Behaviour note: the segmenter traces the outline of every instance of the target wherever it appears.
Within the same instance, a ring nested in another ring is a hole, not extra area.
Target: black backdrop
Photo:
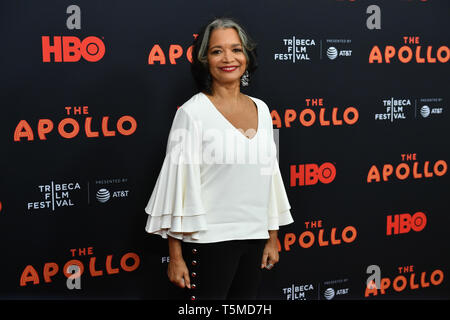
[[[280,229],[280,263],[271,271],[265,273],[260,292],[260,299],[449,299],[449,182],[446,163],[449,159],[448,124],[449,2],[432,0],[356,1],[167,1],[2,1],[1,6],[1,142],[0,237],[1,248],[0,291],[1,299],[104,298],[137,299],[167,299],[167,241],[144,232],[147,214],[143,211],[157,178],[163,159],[170,125],[177,108],[197,92],[190,74],[189,47],[200,26],[214,16],[229,15],[241,21],[258,44],[259,68],[244,93],[264,100],[272,111],[278,142],[280,167],[291,204],[295,223]],[[84,265],[79,289],[69,289],[63,271],[74,262]],[[381,290],[366,290],[367,267],[380,268]],[[390,166],[395,170],[385,180],[374,179]],[[385,48],[396,50],[388,64],[385,58]],[[57,49],[58,40],[70,43]],[[379,28],[370,28],[372,20],[379,23]],[[404,62],[410,50],[413,59]],[[171,57],[182,51],[181,56],[171,61]],[[79,29],[70,27],[80,21]]]

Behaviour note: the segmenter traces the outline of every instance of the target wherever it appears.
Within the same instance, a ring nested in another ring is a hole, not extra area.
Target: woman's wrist
[[[278,239],[278,230],[269,230],[269,239],[266,241],[269,242],[276,243]]]
[[[181,244],[181,240],[168,236],[169,255],[169,259],[173,261],[181,261],[183,260]]]

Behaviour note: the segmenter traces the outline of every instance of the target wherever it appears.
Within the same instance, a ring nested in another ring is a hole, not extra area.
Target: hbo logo
[[[78,62],[82,57],[89,62],[97,62],[105,55],[105,46],[101,39],[94,36],[90,36],[81,41],[77,37],[71,36],[57,36],[53,37],[53,44],[50,44],[50,36],[42,36],[42,48],[43,62],[51,62],[51,54],[54,54],[54,62]]]
[[[427,221],[426,215],[422,212],[418,212],[411,216],[409,213],[400,214],[392,216],[391,215],[387,216],[387,228],[386,233],[387,235],[396,234],[408,233],[411,229],[417,232],[421,231],[425,228]]]

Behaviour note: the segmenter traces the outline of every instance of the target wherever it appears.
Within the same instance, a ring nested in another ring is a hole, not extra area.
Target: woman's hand
[[[183,258],[182,253],[181,241],[168,235],[169,255],[169,262],[167,272],[170,281],[176,285],[181,288],[185,288],[185,286],[190,289],[191,287],[190,282],[189,271]]]
[[[169,261],[167,272],[170,281],[176,285],[181,288],[185,287],[190,288],[190,282],[189,271],[183,258],[170,258]]]
[[[277,263],[278,263],[279,259],[278,245],[277,241],[278,237],[277,238],[278,231],[276,230],[269,230],[270,237],[267,241],[264,249],[262,258],[261,269],[265,268],[269,270]]]

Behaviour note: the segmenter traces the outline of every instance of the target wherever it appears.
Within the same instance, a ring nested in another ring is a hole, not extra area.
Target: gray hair
[[[206,27],[204,36],[201,43],[199,47],[197,58],[205,67],[208,63],[207,57],[207,53],[208,45],[211,33],[215,29],[219,29],[234,28],[237,32],[242,44],[243,48],[244,48],[243,52],[245,56],[247,61],[249,61],[248,51],[252,51],[256,47],[256,43],[252,41],[244,29],[237,23],[233,20],[228,18],[217,18],[209,24]]]

